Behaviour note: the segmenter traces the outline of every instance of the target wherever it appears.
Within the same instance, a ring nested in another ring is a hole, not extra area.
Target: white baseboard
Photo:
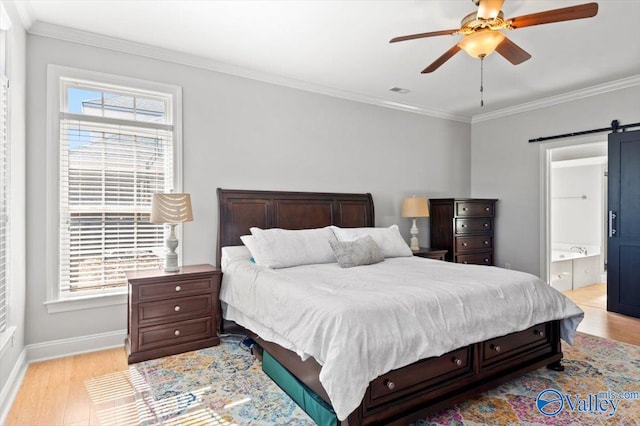
[[[0,425],[4,424],[16,396],[20,388],[28,367],[31,362],[41,361],[84,353],[124,346],[124,340],[127,334],[126,330],[116,331],[74,338],[64,339],[28,345],[23,349],[18,359],[12,369],[7,381],[0,391]]]
[[[126,330],[121,330],[110,332],[71,338],[27,345],[27,358],[29,363],[89,352],[91,352],[123,346],[127,334]]]
[[[0,392],[0,425],[4,425],[11,407],[21,385],[28,366],[27,357],[26,359],[27,350],[24,348],[13,367],[7,380]]]

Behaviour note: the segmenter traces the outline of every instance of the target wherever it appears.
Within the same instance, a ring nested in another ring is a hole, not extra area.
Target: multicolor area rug
[[[578,333],[575,346],[563,345],[565,371],[561,373],[543,368],[420,421],[415,425],[524,425],[599,425],[603,424],[640,425],[640,347],[620,343],[584,334]],[[131,365],[129,375],[136,394],[136,405],[141,425],[199,424],[206,425],[314,425],[313,421],[262,372],[260,364],[251,354],[240,347],[238,339],[225,338],[219,346]],[[602,402],[612,395],[604,392],[622,393],[614,412],[611,404]],[[552,416],[544,416],[537,407],[549,414],[558,413]],[[591,412],[595,408],[601,412]]]

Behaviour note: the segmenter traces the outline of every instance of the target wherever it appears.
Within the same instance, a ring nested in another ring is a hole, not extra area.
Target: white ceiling
[[[522,28],[508,33],[508,37],[532,55],[530,61],[514,66],[497,54],[486,57],[484,67],[484,108],[479,107],[480,61],[460,52],[432,74],[423,75],[419,72],[457,42],[462,36],[443,36],[389,44],[391,37],[423,32],[459,28],[461,18],[477,9],[471,0],[276,1],[120,0],[17,0],[17,5],[25,25],[32,30],[52,24],[172,50],[227,65],[243,74],[300,87],[308,86],[376,103],[395,103],[424,112],[467,118],[640,75],[640,0],[599,0],[599,14],[594,18]],[[502,8],[506,18],[589,2],[566,0],[506,0]],[[388,91],[393,86],[409,89],[410,93],[404,95]]]

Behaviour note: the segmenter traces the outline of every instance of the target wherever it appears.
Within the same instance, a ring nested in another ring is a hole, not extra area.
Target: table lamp
[[[416,225],[416,218],[424,217],[428,217],[429,215],[428,203],[426,197],[417,197],[413,196],[412,198],[404,198],[402,206],[402,216],[412,218],[413,220],[413,224],[410,230],[411,237],[410,244],[410,249],[417,252],[420,248],[418,238],[418,229]]]
[[[165,266],[164,270],[167,272],[174,272],[179,271],[178,258],[175,250],[178,246],[178,240],[175,234],[175,226],[180,223],[189,222],[193,220],[190,194],[182,193],[156,193],[152,195],[152,203],[150,219],[150,223],[166,224],[170,224],[170,234],[166,241],[166,245],[168,249],[165,261]]]

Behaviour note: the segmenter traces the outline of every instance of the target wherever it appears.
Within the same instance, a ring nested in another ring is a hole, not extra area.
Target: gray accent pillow
[[[384,256],[382,251],[370,235],[353,241],[337,241],[331,240],[329,241],[336,259],[342,268],[347,268],[357,266],[373,264],[378,263],[384,260]]]

